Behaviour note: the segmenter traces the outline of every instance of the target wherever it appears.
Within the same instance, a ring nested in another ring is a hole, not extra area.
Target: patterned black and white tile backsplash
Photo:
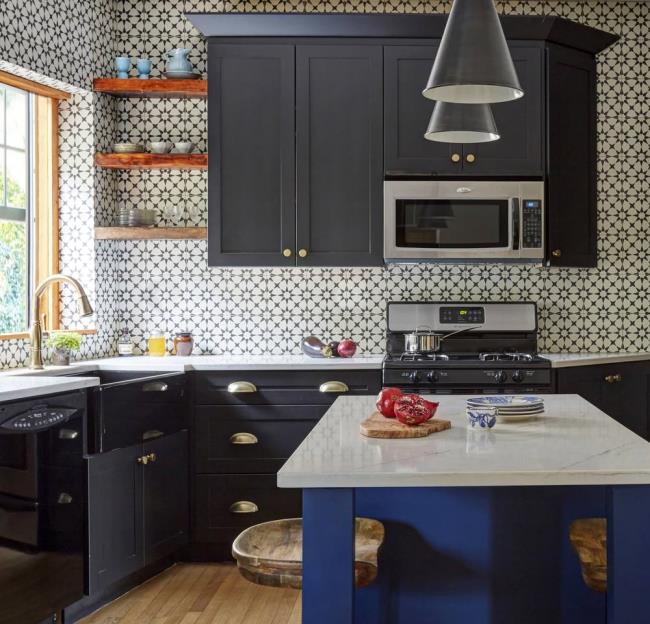
[[[534,300],[540,308],[541,349],[552,351],[650,351],[650,269],[647,260],[650,249],[650,164],[645,156],[650,148],[650,106],[645,87],[650,69],[650,5],[642,2],[517,0],[496,3],[500,12],[558,15],[620,34],[622,39],[598,57],[598,150],[599,264],[597,269],[549,269],[533,266],[483,265],[437,265],[342,269],[208,269],[205,241],[100,242],[91,250],[86,244],[92,228],[92,201],[97,224],[114,223],[118,210],[135,206],[157,208],[161,224],[205,225],[207,219],[206,172],[92,172],[88,154],[117,140],[191,140],[203,151],[206,147],[206,102],[189,100],[118,100],[92,95],[92,136],[74,173],[76,187],[70,205],[81,212],[62,227],[62,257],[70,270],[87,268],[94,260],[98,337],[87,343],[94,355],[113,351],[118,317],[132,330],[142,348],[147,333],[158,326],[167,333],[186,328],[196,333],[198,350],[213,353],[295,353],[304,333],[353,337],[366,352],[383,350],[384,308],[388,299]],[[398,0],[355,2],[229,2],[205,0],[87,0],[87,13],[65,27],[75,33],[76,60],[69,63],[68,44],[58,41],[59,14],[49,21],[46,13],[69,9],[69,1],[57,4],[8,0],[9,11],[23,19],[25,11],[45,12],[38,21],[48,34],[47,45],[37,38],[29,51],[26,34],[13,25],[0,40],[0,58],[87,90],[92,76],[109,73],[114,53],[152,57],[155,75],[162,71],[165,52],[172,47],[190,47],[193,65],[204,73],[206,62],[205,42],[182,15],[187,11],[447,12],[451,3]],[[0,366],[16,365],[26,357],[24,343],[0,344]],[[86,134],[88,118],[78,115],[79,132],[71,125],[70,141]],[[89,193],[82,181],[93,177]]]

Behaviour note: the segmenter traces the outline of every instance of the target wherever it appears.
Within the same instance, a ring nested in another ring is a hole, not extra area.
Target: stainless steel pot
[[[479,326],[468,327],[445,334],[433,332],[431,328],[427,326],[418,326],[414,332],[405,334],[405,352],[412,354],[427,354],[436,353],[439,351],[442,341],[448,337],[479,328]]]

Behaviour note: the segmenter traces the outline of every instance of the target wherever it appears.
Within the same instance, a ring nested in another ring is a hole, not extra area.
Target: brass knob
[[[157,461],[157,457],[156,453],[151,452],[148,456],[150,462],[153,463],[153,462]]]
[[[292,253],[291,249],[287,248],[285,248],[282,253],[284,257],[289,257],[293,254]]]
[[[230,437],[229,442],[234,445],[253,445],[258,443],[258,438],[254,434],[245,432],[240,432],[234,434]]]
[[[456,153],[455,153],[451,155],[451,158],[452,162],[456,163],[460,162],[461,158],[460,154]]]
[[[232,513],[239,514],[257,513],[259,510],[258,506],[254,502],[250,501],[243,500],[241,501],[237,501],[230,505],[229,510]]]
[[[299,257],[303,258],[307,256],[308,254],[307,250],[303,248],[298,251],[298,253]]]
[[[319,390],[322,393],[342,393],[349,392],[349,388],[347,384],[343,382],[339,381],[327,381],[320,385]]]
[[[252,382],[244,381],[234,381],[228,385],[227,389],[229,393],[252,393],[257,392],[257,387]]]
[[[136,462],[142,465],[147,465],[149,461],[149,457],[146,455],[145,455],[137,458]]]
[[[616,374],[612,375],[607,375],[604,380],[608,383],[616,383],[622,381],[623,378],[621,374]]]
[[[470,153],[471,154],[467,154],[466,159],[467,163],[471,163],[475,162],[476,158],[475,155]]]
[[[552,256],[557,258],[561,257],[562,253],[561,249],[556,249],[552,251]]]

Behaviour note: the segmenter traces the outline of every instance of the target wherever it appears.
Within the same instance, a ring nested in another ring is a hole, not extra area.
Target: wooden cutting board
[[[386,418],[378,412],[374,412],[372,415],[361,423],[360,428],[361,432],[364,436],[376,438],[416,438],[425,437],[433,433],[442,431],[451,428],[451,421],[435,418],[431,419],[419,425],[409,426],[403,424],[393,418]]]

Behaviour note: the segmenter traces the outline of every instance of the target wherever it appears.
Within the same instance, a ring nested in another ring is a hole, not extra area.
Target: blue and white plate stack
[[[538,396],[524,395],[496,395],[492,396],[483,396],[473,397],[467,400],[467,404],[468,408],[486,407],[493,407],[497,409],[497,417],[501,420],[522,420],[538,416],[544,412],[544,402],[542,398]]]

